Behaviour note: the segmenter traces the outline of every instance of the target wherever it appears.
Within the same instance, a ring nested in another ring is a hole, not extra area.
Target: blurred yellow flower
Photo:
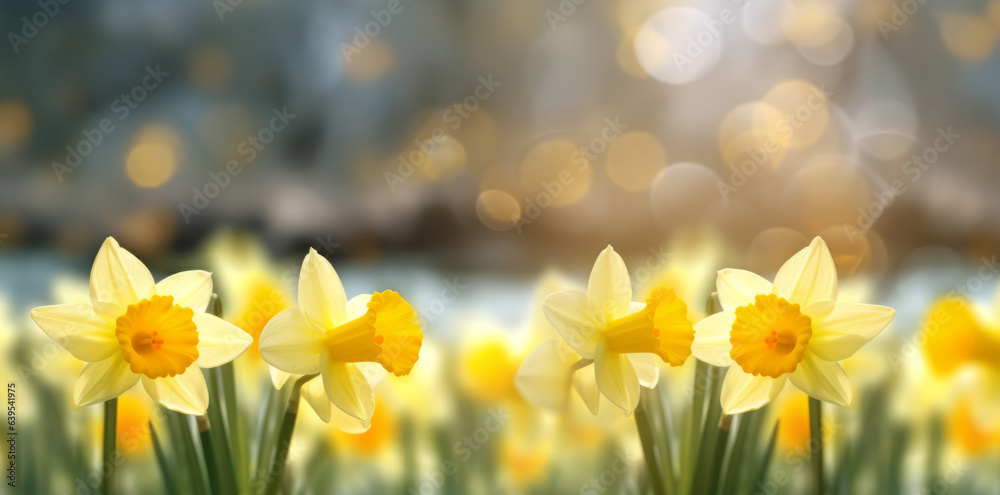
[[[948,415],[947,422],[948,437],[965,452],[972,455],[982,455],[1000,446],[1000,424],[995,417],[988,423],[977,417],[973,402],[970,397],[963,397],[955,405]]]
[[[238,357],[253,342],[249,335],[215,316],[204,313],[212,294],[211,274],[203,271],[186,271],[168,277],[155,284],[149,270],[133,255],[109,237],[98,252],[90,277],[90,303],[47,306],[32,309],[31,316],[46,334],[80,360],[87,362],[74,388],[74,401],[82,407],[118,397],[141,380],[147,393],[166,408],[187,414],[205,414],[209,398],[201,367],[217,367]]]
[[[261,333],[260,350],[265,361],[279,371],[293,375],[322,374],[322,380],[311,380],[302,387],[302,395],[324,421],[330,421],[335,414],[342,413],[360,422],[364,429],[369,428],[375,404],[372,387],[383,379],[386,371],[401,376],[409,373],[419,356],[422,334],[411,306],[393,290],[359,295],[347,301],[343,285],[329,261],[311,249],[301,268],[298,289],[299,307],[288,308],[270,320]],[[328,400],[321,400],[317,393],[324,390]]]
[[[853,394],[850,382],[839,361],[849,357],[883,330],[896,314],[892,308],[856,303],[837,303],[837,274],[833,259],[825,242],[817,236],[811,243],[788,260],[778,271],[773,284],[760,276],[744,270],[726,269],[719,272],[717,282],[718,296],[724,311],[710,316],[695,325],[695,340],[692,351],[697,358],[710,364],[729,368],[722,387],[721,399],[725,414],[735,414],[759,408],[775,398],[789,380],[798,388],[812,397],[841,405],[850,405]]]
[[[654,290],[644,304],[632,302],[631,281],[622,257],[609,245],[599,256],[590,275],[587,291],[565,290],[550,294],[543,303],[545,314],[565,342],[549,341],[542,344],[526,358],[518,373],[517,382],[520,392],[531,402],[546,403],[565,393],[565,385],[571,381],[595,415],[601,393],[629,415],[639,403],[639,386],[654,387],[658,379],[658,367],[652,355],[656,355],[673,366],[680,366],[690,354],[690,346],[693,339],[693,328],[687,317],[687,306],[669,289],[661,288]],[[594,382],[589,381],[589,373],[572,374],[575,370],[594,363]]]
[[[996,371],[1000,371],[1000,335],[989,329],[976,314],[975,309],[970,302],[962,298],[946,297],[935,303],[928,311],[925,320],[925,341],[923,347],[930,368],[939,375],[946,376],[967,365],[983,365]]]

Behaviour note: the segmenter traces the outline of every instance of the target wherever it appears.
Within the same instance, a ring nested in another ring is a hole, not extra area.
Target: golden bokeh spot
[[[941,35],[945,46],[952,55],[961,60],[968,62],[980,62],[987,58],[992,52],[997,39],[997,33],[991,23],[984,19],[974,16],[957,13],[945,13],[941,21]]]
[[[169,126],[162,124],[153,124],[144,128],[136,135],[135,144],[128,153],[125,163],[128,177],[136,186],[144,188],[158,188],[171,179],[176,171],[178,162],[178,156],[181,150],[181,141],[176,132]]]
[[[374,39],[364,48],[345,55],[344,51],[338,50],[341,56],[344,71],[348,78],[357,83],[369,83],[378,80],[390,71],[396,65],[396,55],[390,46],[380,40]]]
[[[843,27],[843,23],[837,11],[837,6],[828,0],[802,0],[784,2],[780,17],[781,28],[788,40],[797,45],[804,47],[821,47],[827,45],[837,37]]]
[[[755,303],[740,307],[735,310],[736,319],[732,326],[730,341],[732,345],[730,356],[745,372],[757,376],[767,376],[776,379],[784,374],[794,372],[798,365],[804,358],[808,342],[812,334],[811,319],[800,312],[800,306],[772,294],[755,296]]]
[[[625,73],[638,79],[647,79],[651,76],[642,66],[637,58],[636,49],[636,38],[639,28],[635,27],[627,31],[622,37],[618,45],[616,52],[616,59],[619,66]]]
[[[749,177],[773,171],[779,168],[784,161],[788,151],[791,135],[786,128],[787,124],[781,111],[773,106],[763,102],[750,102],[734,107],[721,121],[718,133],[718,145],[723,160],[729,168],[740,171]]]
[[[802,167],[788,183],[788,195],[793,214],[797,215],[806,232],[819,232],[829,227],[837,227],[843,229],[845,225],[865,228],[866,219],[858,212],[871,209],[875,211],[885,208],[885,204],[873,197],[868,179],[858,166],[836,156],[827,156],[813,161]]]
[[[565,140],[547,140],[534,145],[525,155],[520,166],[520,178],[522,190],[532,202],[543,208],[550,206],[557,207],[564,207],[577,203],[589,192],[592,179],[592,165],[585,153],[577,145]],[[608,145],[598,137],[591,141],[599,146]],[[602,152],[607,149],[593,149],[592,153]]]
[[[778,445],[784,452],[801,452],[808,448],[811,441],[808,402],[808,396],[798,392],[794,397],[784,401],[778,412],[778,418],[780,422],[780,428],[778,428]]]
[[[476,212],[479,219],[484,225],[493,230],[500,231],[511,230],[521,218],[521,208],[516,198],[507,192],[499,190],[486,190],[479,194],[476,203]]]
[[[231,75],[231,66],[230,59],[225,50],[217,46],[203,46],[196,49],[189,59],[187,65],[187,70],[192,83],[202,91],[213,91],[221,89],[228,85]]]
[[[172,296],[153,295],[127,307],[126,313],[117,319],[115,332],[124,358],[133,373],[142,374],[150,378],[160,378],[182,374],[200,355],[197,347],[199,340],[197,328],[192,319],[194,314],[192,309],[175,305]]]
[[[783,122],[779,124],[779,132],[788,135],[787,140],[789,149],[803,149],[816,143],[825,132],[829,123],[828,98],[821,89],[807,81],[799,79],[794,79],[781,82],[772,87],[763,98],[762,102],[773,107],[783,114]]]
[[[24,102],[8,100],[0,103],[0,154],[7,154],[19,150],[27,141],[33,131],[33,120],[30,107]]]
[[[648,190],[656,176],[668,164],[666,152],[658,139],[649,133],[635,131],[625,133],[609,145],[606,156],[606,166],[608,176],[615,184],[629,192],[639,192]]]

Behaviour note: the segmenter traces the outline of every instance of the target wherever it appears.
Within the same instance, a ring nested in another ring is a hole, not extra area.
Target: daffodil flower
[[[360,295],[348,300],[343,285],[329,261],[311,249],[301,268],[298,286],[298,307],[288,308],[274,316],[263,329],[260,340],[261,355],[267,363],[280,371],[294,375],[321,374],[322,380],[311,380],[302,386],[302,394],[322,419],[329,421],[328,409],[315,393],[321,384],[329,401],[340,411],[357,420],[367,429],[375,406],[373,387],[387,371],[401,377],[409,373],[417,360],[422,341],[422,334],[411,306],[393,290]],[[385,371],[373,370],[372,362]]]
[[[695,357],[712,365],[729,368],[722,386],[721,399],[725,414],[735,414],[759,408],[773,400],[788,382],[814,398],[840,405],[850,405],[853,394],[851,384],[839,361],[846,359],[883,330],[896,314],[888,307],[854,303],[837,303],[837,272],[827,244],[818,236],[811,243],[788,260],[778,271],[773,283],[751,272],[733,269],[720,270],[717,280],[717,292],[723,310],[702,320],[695,325],[695,340],[691,350]]]
[[[687,307],[669,288],[655,288],[645,303],[632,302],[631,281],[622,257],[609,245],[599,256],[592,270],[586,291],[564,290],[550,294],[543,302],[544,313],[565,342],[549,341],[542,344],[526,358],[518,373],[517,382],[519,390],[528,400],[562,396],[571,381],[593,414],[597,413],[600,394],[630,415],[638,405],[640,386],[654,387],[658,379],[658,369],[654,355],[673,366],[681,366],[690,354],[690,347],[694,337],[692,325],[687,318]],[[592,362],[594,367],[591,374],[587,369]]]
[[[184,271],[166,278],[155,284],[149,271],[143,263],[109,237],[99,250],[90,276],[90,303],[38,307],[31,311],[32,318],[47,335],[69,351],[76,358],[87,362],[74,388],[74,399],[77,405],[85,406],[116,398],[140,381],[148,394],[166,408],[187,414],[204,415],[210,399],[201,369],[219,366],[233,360],[245,351],[253,340],[248,334],[219,318],[204,312],[213,292],[211,274],[204,271]]]

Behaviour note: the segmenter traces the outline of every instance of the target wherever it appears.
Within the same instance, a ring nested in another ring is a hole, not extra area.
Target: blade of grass
[[[318,375],[314,374],[301,377],[294,384],[282,422],[277,439],[273,449],[267,473],[267,485],[265,493],[269,495],[277,494],[281,486],[286,464],[295,422],[297,417],[299,407],[301,387],[309,380],[314,379]]]
[[[715,495],[718,490],[719,482],[729,437],[733,416],[725,414],[721,414],[716,434],[716,441],[713,450],[713,457],[711,467],[708,476],[708,494]]]
[[[759,487],[766,486],[767,477],[775,448],[777,436],[780,425],[780,421],[776,421],[772,430],[769,441],[765,450],[760,459],[754,484],[753,487]]]
[[[175,482],[175,476],[172,468],[164,450],[164,447],[152,422],[150,420],[148,424],[150,432],[151,440],[154,452],[163,480],[165,491],[169,494],[178,493]]]
[[[654,495],[665,495],[666,491],[662,473],[661,472],[661,462],[657,450],[655,439],[645,405],[649,398],[648,391],[643,389],[640,400],[634,414],[638,432],[644,455],[650,483],[650,487]]]
[[[810,446],[812,450],[811,457],[812,479],[813,493],[817,495],[823,495],[825,486],[823,473],[824,469],[823,456],[823,439],[822,430],[821,401],[810,396],[809,401],[810,439]]]
[[[723,495],[729,495],[735,493],[735,487],[744,470],[743,459],[743,452],[747,448],[746,443],[757,438],[757,434],[759,423],[759,419],[763,413],[761,409],[758,409],[742,414],[737,425],[736,435],[733,444],[724,477],[724,481],[722,491]]]
[[[719,423],[722,413],[720,397],[722,383],[725,369],[720,367],[710,366],[709,379],[709,392],[706,397],[707,405],[704,423],[701,434],[700,447],[694,471],[694,478],[691,485],[691,493],[700,495],[707,493],[712,462],[715,457],[715,448],[720,428],[716,427]]]
[[[656,417],[661,419],[660,426],[662,442],[660,452],[662,459],[663,472],[668,494],[675,494],[677,489],[675,474],[675,468],[673,452],[673,421],[665,387],[662,381],[655,390],[655,395],[658,400],[650,402],[656,410]]]
[[[687,432],[683,440],[680,471],[682,480],[681,487],[681,493],[689,493],[692,484],[694,471],[694,463],[698,456],[700,448],[699,441],[703,423],[706,390],[709,386],[710,371],[708,363],[697,361],[692,391],[692,403],[691,412],[687,419]]]
[[[104,402],[104,421],[103,444],[103,469],[107,470],[102,483],[102,493],[105,495],[111,495],[115,493],[116,469],[117,463],[115,458],[117,457],[116,445],[117,429],[117,410],[118,400],[115,398]]]

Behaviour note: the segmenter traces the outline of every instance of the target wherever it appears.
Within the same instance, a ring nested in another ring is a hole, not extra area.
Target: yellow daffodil
[[[775,398],[788,381],[811,397],[841,405],[851,404],[853,393],[850,382],[839,361],[846,359],[883,330],[896,314],[892,308],[858,303],[837,303],[837,274],[833,259],[825,242],[817,236],[811,243],[788,260],[778,271],[773,284],[752,272],[727,268],[719,272],[717,280],[718,295],[723,311],[710,316],[695,325],[695,340],[691,350],[698,359],[717,366],[729,368],[722,387],[721,399],[725,414],[735,414],[759,408]]]
[[[543,343],[526,358],[518,373],[518,389],[530,401],[547,402],[546,398],[566,393],[560,385],[571,381],[595,415],[601,394],[629,415],[639,403],[639,386],[654,387],[658,379],[658,369],[654,355],[674,366],[681,366],[689,355],[694,330],[687,316],[687,307],[669,288],[656,288],[644,303],[633,302],[631,281],[622,257],[609,245],[599,256],[592,270],[586,291],[564,290],[550,294],[543,302],[544,313],[565,342],[551,341]],[[593,373],[578,370],[593,363]]]
[[[186,414],[204,414],[208,406],[209,396],[201,368],[215,367],[233,360],[246,350],[252,341],[249,335],[215,316],[204,313],[212,294],[211,274],[203,271],[180,272],[156,283],[143,263],[109,237],[99,250],[91,272],[89,304],[72,304],[37,307],[31,313],[32,318],[47,335],[69,351],[76,358],[87,362],[74,388],[74,399],[77,405],[85,406],[116,398],[141,380],[147,393],[165,407]]]
[[[311,248],[301,268],[298,286],[298,307],[288,308],[273,317],[263,329],[260,340],[260,352],[265,361],[278,370],[293,375],[321,374],[322,380],[311,380],[302,387],[303,396],[324,421],[342,412],[368,429],[375,405],[373,386],[389,371],[400,377],[409,373],[419,356],[422,334],[411,306],[393,290],[360,295],[348,300],[338,275],[327,260]],[[319,400],[318,392],[323,390],[328,400]],[[335,408],[328,408],[331,401]]]

